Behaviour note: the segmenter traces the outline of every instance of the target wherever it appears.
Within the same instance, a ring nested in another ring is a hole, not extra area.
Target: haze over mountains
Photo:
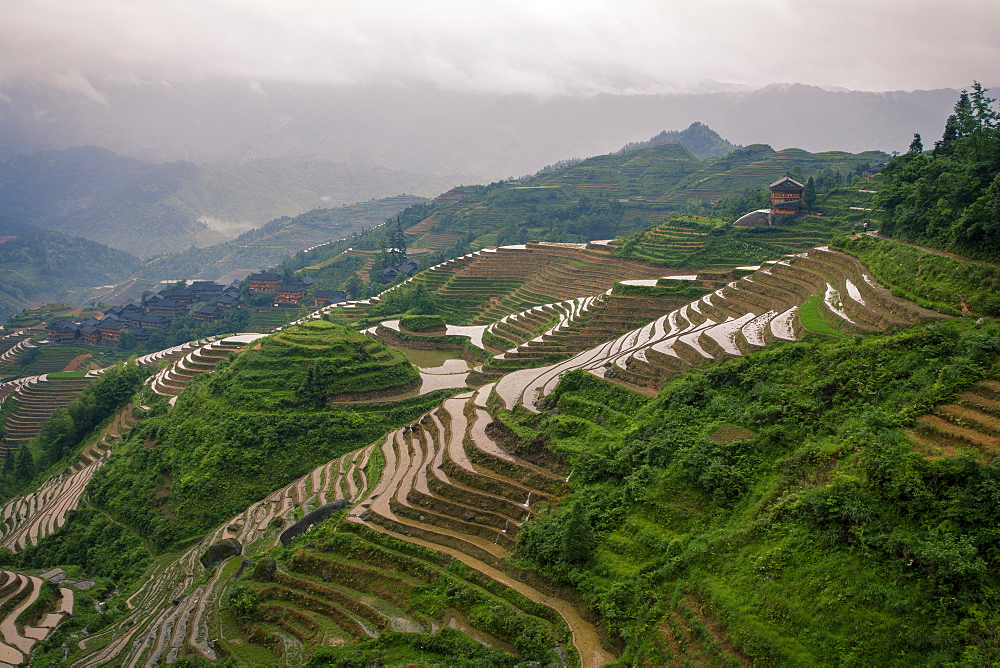
[[[97,241],[145,257],[223,241],[281,216],[299,214],[317,208],[330,208],[378,198],[393,197],[402,193],[433,196],[451,187],[452,179],[385,169],[325,163],[291,165],[268,159],[234,165],[196,165],[185,160],[156,164],[118,155],[92,145],[16,157],[0,164],[0,208],[13,220]]]
[[[449,176],[451,184],[483,182],[530,173],[559,160],[603,154],[666,130],[678,130],[701,121],[735,144],[766,143],[777,149],[795,147],[811,151],[905,151],[914,131],[935,138],[958,93],[954,89],[878,92],[830,90],[815,86],[776,84],[757,89],[646,95],[602,94],[591,97],[511,95],[447,91],[419,85],[335,85],[216,81],[199,83],[133,84],[71,90],[35,83],[5,83],[0,91],[0,158],[89,144],[151,162],[237,163],[268,157],[286,162],[325,161]]]

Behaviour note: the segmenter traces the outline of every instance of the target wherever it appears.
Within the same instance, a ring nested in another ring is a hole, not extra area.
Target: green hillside
[[[417,372],[401,353],[354,332],[323,321],[316,321],[280,332],[260,342],[214,373],[196,377],[172,409],[166,410],[165,399],[155,400],[159,406],[116,450],[115,459],[96,474],[91,493],[94,504],[138,531],[159,548],[196,536],[321,462],[371,442],[390,429],[416,417],[441,399],[435,394],[394,402],[326,405],[328,400],[348,398],[353,394],[390,393],[408,390],[417,379]]]
[[[1000,482],[995,466],[968,456],[927,461],[914,453],[904,430],[916,415],[952,398],[985,375],[995,378],[1000,331],[966,322],[929,326],[860,342],[794,344],[683,376],[649,402],[584,374],[567,377],[545,403],[551,414],[517,428],[523,442],[542,440],[573,469],[573,492],[520,536],[518,554],[558,580],[578,586],[626,645],[621,659],[626,664],[659,665],[698,656],[781,665],[977,663],[996,659],[1000,648],[988,638],[999,614],[992,602],[998,585],[994,527],[1000,508],[992,491]],[[685,626],[694,626],[694,643],[685,647]]]
[[[407,229],[414,247],[442,248],[461,239],[470,241],[472,245],[522,243],[528,240],[559,241],[582,241],[619,236],[663,221],[667,216],[684,211],[694,205],[709,204],[764,187],[791,171],[807,177],[825,171],[849,174],[861,167],[885,161],[889,156],[878,152],[851,154],[842,152],[810,153],[796,149],[777,151],[761,144],[740,148],[721,158],[711,157],[703,161],[678,144],[661,144],[609,155],[600,156],[520,180],[482,186],[457,188],[432,201],[427,216]]]
[[[977,82],[971,93],[963,91],[955,107],[955,113],[948,118],[941,140],[936,142],[932,151],[924,152],[920,135],[915,135],[909,152],[893,159],[882,173],[875,202],[880,229],[885,234],[991,261],[1000,261],[1000,121],[1000,114],[993,100]]]
[[[88,240],[13,222],[9,219],[0,220],[0,245],[0,318],[5,320],[31,305],[44,302],[65,300],[69,291],[78,289],[82,286],[94,286],[117,283],[125,280],[136,268],[139,260],[128,253]]]
[[[145,278],[160,280],[182,278],[216,279],[232,271],[254,271],[280,263],[284,257],[313,246],[348,237],[381,224],[388,218],[407,208],[423,201],[421,197],[402,195],[400,196],[343,206],[335,209],[317,209],[292,217],[279,217],[260,227],[243,233],[236,239],[201,248],[192,248],[156,258],[144,264],[141,271]]]
[[[698,157],[703,159],[710,156],[723,157],[739,147],[730,143],[704,124],[696,122],[683,131],[663,131],[646,141],[626,144],[619,152],[624,153],[637,149],[672,143],[682,145]]]
[[[389,225],[285,260],[280,269],[317,278],[315,286],[369,293],[388,287],[378,281],[390,232],[400,228],[422,271],[374,301],[338,306],[320,317],[250,342],[249,338],[178,349],[127,366],[128,384],[111,385],[119,370],[91,384],[110,398],[99,414],[80,401],[40,431],[58,439],[34,442],[34,457],[60,472],[36,490],[0,503],[0,565],[39,573],[59,565],[94,589],[77,591],[74,612],[34,653],[35,664],[406,665],[994,665],[1000,662],[1000,267],[990,255],[989,186],[950,201],[928,169],[963,168],[962,150],[987,156],[986,132],[951,139],[952,154],[917,152],[868,181],[865,168],[883,155],[776,151],[760,144],[701,161],[683,146],[656,143],[508,182],[458,189],[408,207]],[[799,218],[737,229],[734,216],[762,207],[763,186],[788,172],[812,180],[817,190],[815,207]],[[884,214],[890,228],[945,245],[930,227],[891,227],[955,215],[946,238],[970,241],[980,260],[861,232],[861,223]],[[102,424],[117,430],[109,452],[57,469],[54,459],[84,448],[96,431],[75,440],[64,435]],[[413,395],[436,378],[459,372],[469,390]],[[24,490],[28,455],[6,460],[6,490]],[[414,346],[412,359],[438,359],[419,372],[400,350],[382,341]],[[617,235],[611,244],[551,243]]]

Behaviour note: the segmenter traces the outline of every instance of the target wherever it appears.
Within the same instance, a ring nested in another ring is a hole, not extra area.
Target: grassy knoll
[[[326,401],[356,392],[391,391],[411,386],[418,374],[401,353],[351,331],[323,321],[314,321],[266,338],[230,363],[223,362],[215,373],[197,377],[169,411],[163,399],[146,398],[154,406],[148,417],[130,433],[92,482],[91,502],[147,537],[157,549],[198,535],[320,463],[375,440],[387,431],[414,419],[441,400],[440,392],[396,402],[328,405]]]
[[[874,277],[895,294],[944,313],[956,315],[961,314],[963,305],[972,313],[998,317],[1000,313],[1000,265],[974,261],[938,252],[925,250],[894,241],[865,235],[857,238],[839,237],[830,246],[858,257],[871,271]]]
[[[533,448],[544,438],[553,454],[570,461],[572,493],[520,534],[518,552],[522,561],[582,590],[625,646],[621,661],[630,664],[661,665],[705,656],[722,663],[746,659],[774,665],[991,663],[1000,659],[994,631],[1000,619],[996,527],[1000,512],[998,469],[972,456],[923,459],[903,432],[916,417],[997,371],[1000,329],[966,320],[919,325],[891,335],[840,341],[815,340],[781,345],[738,360],[708,366],[673,380],[655,400],[612,398],[625,391],[578,372],[568,375],[547,403],[552,410],[542,416],[509,413],[505,418]]]

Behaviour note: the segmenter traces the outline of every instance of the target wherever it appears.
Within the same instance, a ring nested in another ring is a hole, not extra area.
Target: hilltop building
[[[805,190],[805,185],[787,176],[770,184],[771,213],[778,214],[798,214],[805,206],[804,198]]]

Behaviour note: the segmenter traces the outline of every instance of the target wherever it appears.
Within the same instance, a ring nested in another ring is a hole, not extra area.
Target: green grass
[[[864,236],[856,239],[836,238],[830,246],[855,256],[869,268],[876,279],[897,295],[916,302],[922,306],[950,315],[960,315],[964,304],[971,313],[1000,317],[1000,265],[975,261],[917,248],[887,239]]]
[[[65,371],[48,373],[47,376],[49,379],[70,378],[81,378],[86,377],[88,371],[84,370],[74,371],[67,372]]]
[[[970,457],[927,461],[913,454],[903,431],[913,419],[996,369],[1000,332],[992,324],[948,321],[916,326],[894,334],[847,340],[821,339],[777,346],[745,358],[707,366],[672,381],[658,397],[630,407],[626,394],[615,400],[609,382],[568,373],[548,403],[560,412],[541,416],[507,414],[524,442],[540,442],[570,460],[572,493],[521,531],[517,556],[554,577],[575,585],[624,646],[623,665],[661,665],[666,662],[654,632],[673,614],[684,616],[706,655],[728,663],[734,650],[756,663],[771,665],[989,665],[1000,657],[992,635],[1000,616],[991,602],[1000,586],[1000,556],[992,540],[998,503],[974,491],[1000,484],[996,468]],[[740,428],[741,438],[719,440],[712,437],[723,425]],[[591,530],[571,532],[572,516],[582,512]],[[590,547],[587,559],[568,560],[581,543]],[[627,422],[601,408],[622,405]]]
[[[838,337],[843,337],[843,334],[826,323],[821,317],[819,313],[819,305],[822,297],[818,295],[813,295],[800,307],[799,312],[800,319],[804,327],[811,332]]]

